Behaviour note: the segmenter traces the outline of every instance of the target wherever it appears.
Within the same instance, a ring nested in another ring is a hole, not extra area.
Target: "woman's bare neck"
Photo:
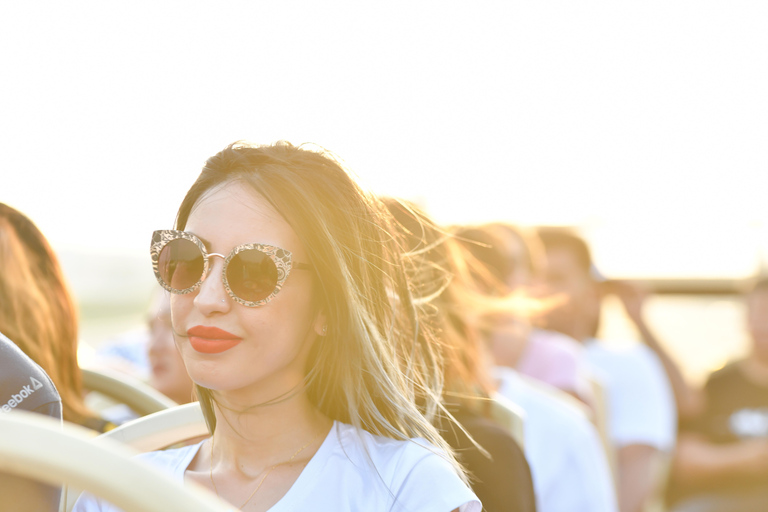
[[[282,462],[299,448],[319,436],[325,436],[333,422],[313,406],[302,392],[280,403],[258,407],[244,412],[216,406],[216,420],[215,445],[223,460],[230,461],[235,468],[259,468]]]

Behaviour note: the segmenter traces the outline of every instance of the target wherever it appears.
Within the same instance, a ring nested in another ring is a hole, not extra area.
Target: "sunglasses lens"
[[[255,249],[249,249],[237,253],[230,261],[227,268],[227,280],[232,291],[237,297],[250,302],[255,302],[265,299],[275,290],[278,280],[278,271],[272,259],[265,253]]]
[[[160,276],[165,284],[176,290],[183,290],[191,287],[198,283],[203,275],[204,265],[203,256],[199,248],[194,242],[184,239],[175,239],[165,245],[160,254],[158,267]]]

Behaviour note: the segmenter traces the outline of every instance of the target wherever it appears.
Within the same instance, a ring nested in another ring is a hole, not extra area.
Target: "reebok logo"
[[[2,405],[0,409],[3,412],[9,412],[20,404],[28,397],[37,390],[43,387],[42,383],[33,377],[30,377],[30,384],[23,386],[17,393],[13,394],[6,404]]]

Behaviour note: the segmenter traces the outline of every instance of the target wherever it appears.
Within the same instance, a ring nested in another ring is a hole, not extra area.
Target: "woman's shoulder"
[[[440,450],[424,439],[420,438],[405,439],[401,440],[374,434],[349,424],[337,422],[334,427],[339,446],[351,458],[363,458],[370,457],[379,469],[391,466],[398,467],[417,464],[424,458],[433,457],[443,458]]]
[[[479,501],[464,483],[456,470],[442,451],[424,439],[418,438],[399,440],[373,434],[357,427],[337,422],[335,427],[338,444],[335,449],[352,464],[345,464],[349,471],[371,475],[372,482],[382,482],[389,493],[396,498],[399,503],[408,505],[407,509],[420,510],[452,510],[459,507],[463,511],[480,510]],[[424,489],[431,489],[427,494]]]

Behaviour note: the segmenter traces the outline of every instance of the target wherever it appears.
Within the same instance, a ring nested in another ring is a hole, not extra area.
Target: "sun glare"
[[[554,6],[492,2],[463,7],[442,3],[361,5],[333,2],[296,9],[239,2],[231,6],[238,15],[223,17],[217,8],[184,4],[183,11],[167,6],[95,4],[83,11],[52,3],[44,13],[25,3],[5,9],[0,44],[20,51],[5,52],[2,102],[0,198],[32,216],[59,250],[86,252],[110,250],[143,255],[150,231],[171,226],[177,205],[207,157],[235,140],[315,142],[339,154],[373,191],[419,201],[443,223],[461,223],[504,220],[527,225],[550,224],[578,226],[590,237],[605,272],[626,275],[748,275],[756,268],[766,219],[762,196],[768,185],[765,143],[768,138],[768,78],[761,62],[768,37],[763,25],[768,9],[763,3],[701,5],[695,2],[577,6],[564,2]]]

